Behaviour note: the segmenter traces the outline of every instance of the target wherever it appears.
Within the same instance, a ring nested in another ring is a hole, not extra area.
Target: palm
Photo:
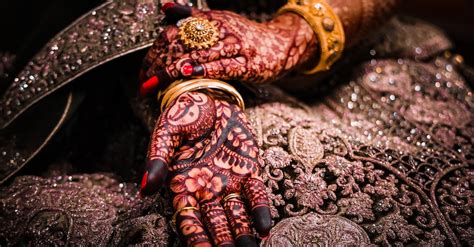
[[[156,187],[166,173],[156,168],[165,167],[170,172],[171,182],[170,188],[174,194],[173,205],[176,210],[193,207],[200,208],[200,212],[194,211],[182,211],[178,216],[177,226],[189,245],[199,242],[206,242],[208,238],[204,229],[206,225],[215,245],[220,245],[233,242],[234,238],[246,237],[250,238],[252,234],[249,218],[245,211],[245,204],[240,197],[227,200],[223,200],[227,195],[244,191],[243,195],[249,200],[257,230],[264,234],[268,233],[269,220],[268,200],[265,193],[264,186],[259,176],[259,166],[261,162],[258,155],[258,148],[248,123],[241,109],[222,100],[212,98],[202,93],[194,92],[181,95],[162,115],[157,124],[150,147],[148,173],[145,180],[144,190]]]

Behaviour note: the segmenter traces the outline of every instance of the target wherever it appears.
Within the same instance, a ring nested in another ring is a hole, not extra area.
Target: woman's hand
[[[189,92],[178,97],[162,114],[157,122],[150,145],[146,172],[142,182],[142,193],[153,193],[166,181],[170,181],[170,187],[173,194],[173,206],[177,213],[176,227],[182,236],[185,243],[189,246],[200,244],[211,246],[211,241],[217,246],[234,246],[234,240],[237,246],[257,246],[251,226],[251,220],[246,211],[247,201],[251,214],[253,225],[261,236],[267,236],[271,226],[269,204],[264,185],[259,175],[259,169],[262,163],[254,136],[245,115],[239,107],[223,100],[215,99],[202,92]],[[242,197],[228,196],[231,194],[240,194]]]
[[[203,18],[209,20],[218,28],[220,35],[217,44],[207,49],[199,50],[186,49],[178,35],[178,27],[174,24],[167,27],[161,34],[149,51],[145,59],[142,71],[140,76],[142,81],[141,93],[145,94],[156,89],[158,84],[166,86],[174,80],[192,77],[201,77],[224,80],[237,80],[245,82],[264,82],[273,80],[306,61],[314,55],[316,48],[316,39],[312,30],[305,20],[295,14],[287,13],[279,16],[269,22],[259,23],[249,20],[237,14],[226,11],[202,11],[175,4],[167,4],[162,8],[171,22],[191,16]]]

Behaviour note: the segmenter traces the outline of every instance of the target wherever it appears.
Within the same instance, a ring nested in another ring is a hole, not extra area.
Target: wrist
[[[304,2],[298,2],[295,0],[291,0],[278,11],[278,14],[290,13],[294,13],[296,14],[308,24],[311,28],[318,40],[318,46],[319,54],[316,65],[311,68],[303,71],[303,73],[309,75],[329,70],[331,67],[341,56],[345,46],[345,33],[340,19],[332,7],[324,0],[312,0]],[[298,44],[298,49],[302,49],[301,48]]]
[[[295,36],[294,41],[294,46],[297,48],[303,44],[300,43],[305,42],[306,50],[305,48],[303,52],[295,66],[296,67],[306,67],[305,64],[312,64],[316,63],[319,56],[319,50],[318,45],[319,41],[317,36],[314,31],[306,20],[299,15],[294,13],[284,13],[287,14],[291,14],[295,16],[298,20],[296,27],[297,27],[298,32]],[[307,37],[302,42],[302,37]]]
[[[289,37],[283,45],[285,46],[285,53],[284,72],[290,71],[305,65],[305,64],[317,59],[318,55],[318,40],[316,35],[311,27],[304,18],[295,13],[287,12],[277,16],[268,23],[277,27],[278,35]]]

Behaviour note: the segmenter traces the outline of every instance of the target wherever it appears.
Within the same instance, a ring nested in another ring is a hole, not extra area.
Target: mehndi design
[[[216,44],[208,49],[187,49],[179,37],[179,28],[175,25],[170,25],[162,32],[146,56],[141,74],[141,80],[146,81],[142,86],[142,94],[152,91],[158,83],[165,86],[176,79],[194,77],[201,77],[224,80],[237,80],[245,82],[261,83],[276,79],[313,57],[317,48],[315,44],[316,39],[312,30],[305,20],[292,13],[283,14],[268,22],[258,23],[237,14],[227,11],[203,11],[192,9],[186,11],[186,7],[178,5],[166,8],[165,15],[174,17],[178,15],[183,18],[187,17],[186,12],[194,17],[208,20],[218,27],[220,35],[219,40]]]
[[[237,246],[248,246],[255,242],[250,224],[250,219],[245,210],[245,200],[234,196],[224,200],[227,195],[234,193],[240,193],[248,200],[255,228],[261,236],[266,236],[270,230],[271,222],[268,197],[259,173],[262,162],[254,135],[244,114],[240,108],[223,100],[217,99],[200,92],[189,92],[180,96],[167,108],[158,121],[153,134],[149,150],[147,170],[142,183],[142,192],[147,193],[155,191],[164,183],[169,172],[170,186],[173,196],[173,206],[176,211],[177,228],[188,245],[213,242],[216,246],[233,245],[235,239]],[[205,228],[211,236],[207,237]]]

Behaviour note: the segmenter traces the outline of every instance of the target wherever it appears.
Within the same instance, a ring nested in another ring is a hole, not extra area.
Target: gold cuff
[[[306,20],[313,30],[318,38],[318,42],[320,47],[320,54],[319,63],[312,69],[303,72],[306,74],[314,74],[321,71],[329,70],[333,63],[339,59],[343,51],[345,42],[345,36],[342,24],[340,20],[331,7],[325,0],[289,0],[287,4],[281,8],[278,12],[280,14],[287,12],[293,12],[298,14]]]
[[[176,81],[171,84],[166,90],[166,91],[157,95],[159,101],[162,97],[161,106],[161,110],[162,112],[177,98],[182,94],[188,92],[197,91],[207,89],[213,89],[221,91],[228,94],[235,102],[240,108],[245,109],[245,105],[242,97],[236,89],[230,85],[222,81],[213,79],[192,79],[194,80],[181,81],[183,80]]]
[[[183,211],[191,210],[196,211],[200,210],[199,209],[195,207],[191,206],[189,207],[184,207],[178,210],[173,214],[172,219],[172,225],[175,226],[176,226],[176,221],[178,214],[182,212]]]

